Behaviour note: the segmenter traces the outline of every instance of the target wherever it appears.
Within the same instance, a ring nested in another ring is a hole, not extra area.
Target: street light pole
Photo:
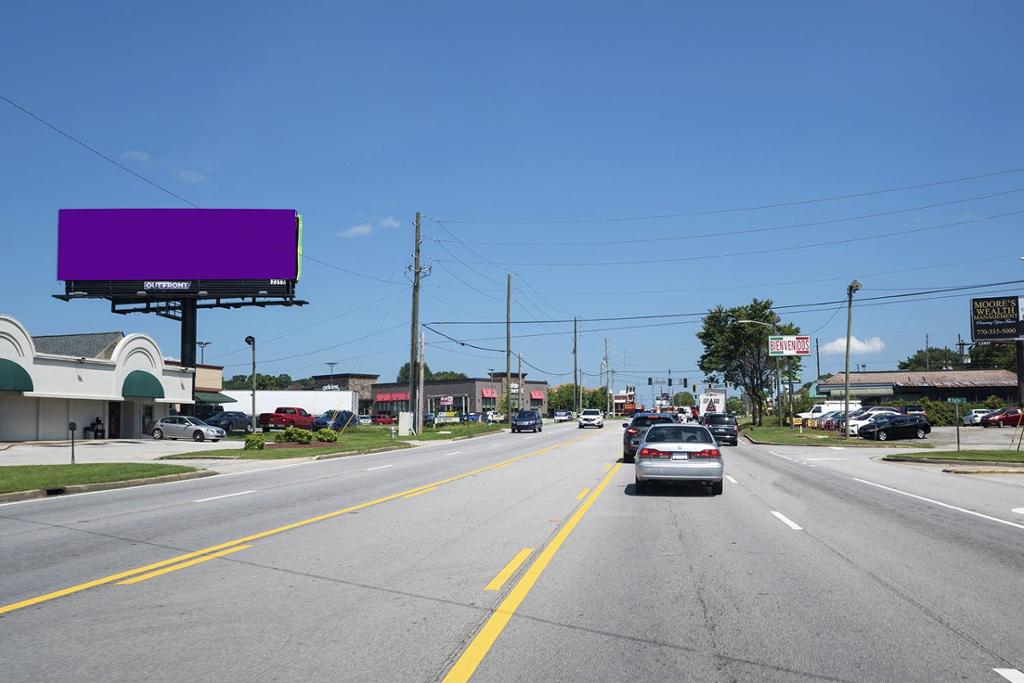
[[[197,341],[196,344],[200,349],[200,364],[204,364],[205,352],[205,348],[213,343],[210,341]]]
[[[252,355],[251,390],[251,415],[252,433],[255,434],[257,425],[256,402],[256,339],[251,335],[245,338],[245,343],[251,347]]]
[[[330,378],[329,382],[330,386],[333,386],[334,367],[339,363],[336,362],[325,362],[325,364],[329,366],[330,374]]]
[[[843,428],[845,441],[849,438],[849,390],[850,383],[849,379],[850,363],[850,346],[852,326],[852,306],[853,294],[861,288],[861,284],[857,280],[853,280],[848,286],[847,290],[848,304],[848,315],[845,354],[844,387],[844,423]]]

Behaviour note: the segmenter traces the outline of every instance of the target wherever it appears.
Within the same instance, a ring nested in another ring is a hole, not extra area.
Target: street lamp
[[[334,378],[334,367],[339,363],[335,362],[325,362],[325,364],[329,366],[330,372],[330,386],[334,387],[333,386],[334,382],[333,376]]]
[[[205,348],[213,343],[210,341],[197,341],[196,343],[200,348],[201,359],[200,360],[200,364],[204,364],[205,352]]]
[[[494,368],[489,368],[488,374],[489,378],[489,382],[492,390],[494,390],[494,378],[493,380],[494,372]],[[497,413],[497,407],[496,391],[493,391],[495,398],[494,413]]]
[[[250,335],[245,338],[245,343],[251,347],[252,353],[251,388],[251,408],[252,412],[251,417],[252,433],[255,434],[257,425],[256,402],[256,341],[254,336]]]
[[[778,415],[780,428],[782,425],[781,402],[781,379],[779,363],[779,357],[775,355],[776,377],[776,408]],[[743,319],[735,321],[738,323],[747,324],[755,324],[767,327],[773,331],[776,336],[778,335],[778,328],[777,323],[767,323],[762,321]]]

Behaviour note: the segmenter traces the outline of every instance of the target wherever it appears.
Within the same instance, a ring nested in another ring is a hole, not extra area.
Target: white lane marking
[[[786,459],[786,460],[795,461],[795,459],[788,456],[777,453],[773,451],[769,450],[769,453],[778,457]]]
[[[736,479],[729,475],[725,475],[725,477],[730,483],[737,484],[738,482]]]
[[[195,503],[199,503],[227,498],[244,495],[251,494],[256,492],[256,490],[250,490],[216,496],[202,499],[194,500]]]
[[[461,451],[455,451],[445,454],[448,456],[460,454],[463,452]]]
[[[845,447],[833,446],[829,446],[830,449],[837,450],[845,450]]]
[[[844,461],[847,459],[844,457],[816,457],[812,458],[807,458],[807,460],[812,462],[815,461]]]
[[[879,488],[937,505],[945,508],[954,510],[1019,529],[1024,530],[1024,525],[994,517],[978,512],[921,496],[869,481],[854,477],[853,480]]]
[[[383,465],[369,468],[368,467],[366,471],[373,471],[392,467],[394,465],[392,464],[385,464],[387,465]]]
[[[802,528],[783,514],[777,511],[771,511],[771,514],[777,518],[792,529],[795,530],[802,530]]]
[[[1002,668],[995,668],[993,671],[1011,683],[1024,683],[1024,673],[1016,669]]]
[[[1021,508],[1015,508],[1010,511],[1017,514],[1024,514],[1024,507],[1019,507]]]

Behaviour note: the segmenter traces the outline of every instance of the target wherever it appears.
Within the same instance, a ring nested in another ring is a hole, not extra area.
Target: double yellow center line
[[[298,521],[157,562],[121,572],[20,601],[0,606],[0,615],[77,593],[92,588],[115,582],[129,585],[173,571],[191,566],[244,549],[252,542],[387,502],[419,493],[424,493],[437,487],[503,467],[528,458],[538,456],[560,447],[571,445],[587,437],[583,436],[503,461],[444,479],[362,503]],[[220,552],[230,548],[230,552]],[[130,581],[123,580],[135,577]]]

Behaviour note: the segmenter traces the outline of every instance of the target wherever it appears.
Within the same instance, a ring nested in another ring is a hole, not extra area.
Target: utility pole
[[[614,370],[610,368],[609,372],[610,376],[610,387],[607,393],[608,407],[608,414],[614,415],[615,411],[615,406],[613,393],[614,391]]]
[[[243,340],[251,347],[252,360],[251,363],[252,368],[251,375],[251,408],[252,412],[251,417],[252,433],[255,434],[257,427],[256,398],[256,341],[254,336],[250,335]]]
[[[821,376],[820,363],[820,358],[819,341],[817,337],[815,339],[816,367],[817,373],[816,377],[820,380]]]
[[[572,349],[574,368],[573,372],[574,376],[574,399],[573,397],[574,412],[578,414],[579,412],[579,377],[577,359],[577,320],[574,316],[573,329],[573,349]]]
[[[511,274],[507,274],[506,311],[506,375],[505,390],[506,422],[511,427],[512,418],[511,411],[511,331],[510,323],[511,305]]]
[[[603,365],[605,373],[605,387],[606,391],[605,412],[607,415],[608,411],[608,406],[610,399],[610,372],[608,366],[609,361],[608,352],[608,341],[606,336],[604,339],[604,354]]]
[[[853,280],[848,286],[847,290],[848,302],[848,313],[845,358],[844,385],[844,422],[843,427],[844,435],[844,439],[848,440],[849,436],[849,386],[850,344],[852,328],[852,308],[853,294],[861,288],[861,284],[857,280]]]
[[[414,415],[413,425],[416,434],[420,434],[423,428],[424,386],[425,373],[424,350],[425,346],[424,341],[424,333],[420,332],[419,341],[418,385],[416,411]]]
[[[414,262],[412,269],[413,273],[412,304],[410,338],[410,354],[408,400],[409,411],[414,411],[416,406],[415,399],[417,379],[418,378],[417,345],[419,334],[419,305],[421,262],[421,214],[417,211],[415,215]],[[417,421],[414,413],[413,423],[414,427]]]
[[[926,357],[926,370],[930,370],[930,357],[929,340],[929,336],[927,332],[926,335],[925,351]]]
[[[522,370],[522,358],[520,353],[517,353],[518,367],[518,381],[517,404],[518,409],[523,409],[523,394],[524,388]]]

